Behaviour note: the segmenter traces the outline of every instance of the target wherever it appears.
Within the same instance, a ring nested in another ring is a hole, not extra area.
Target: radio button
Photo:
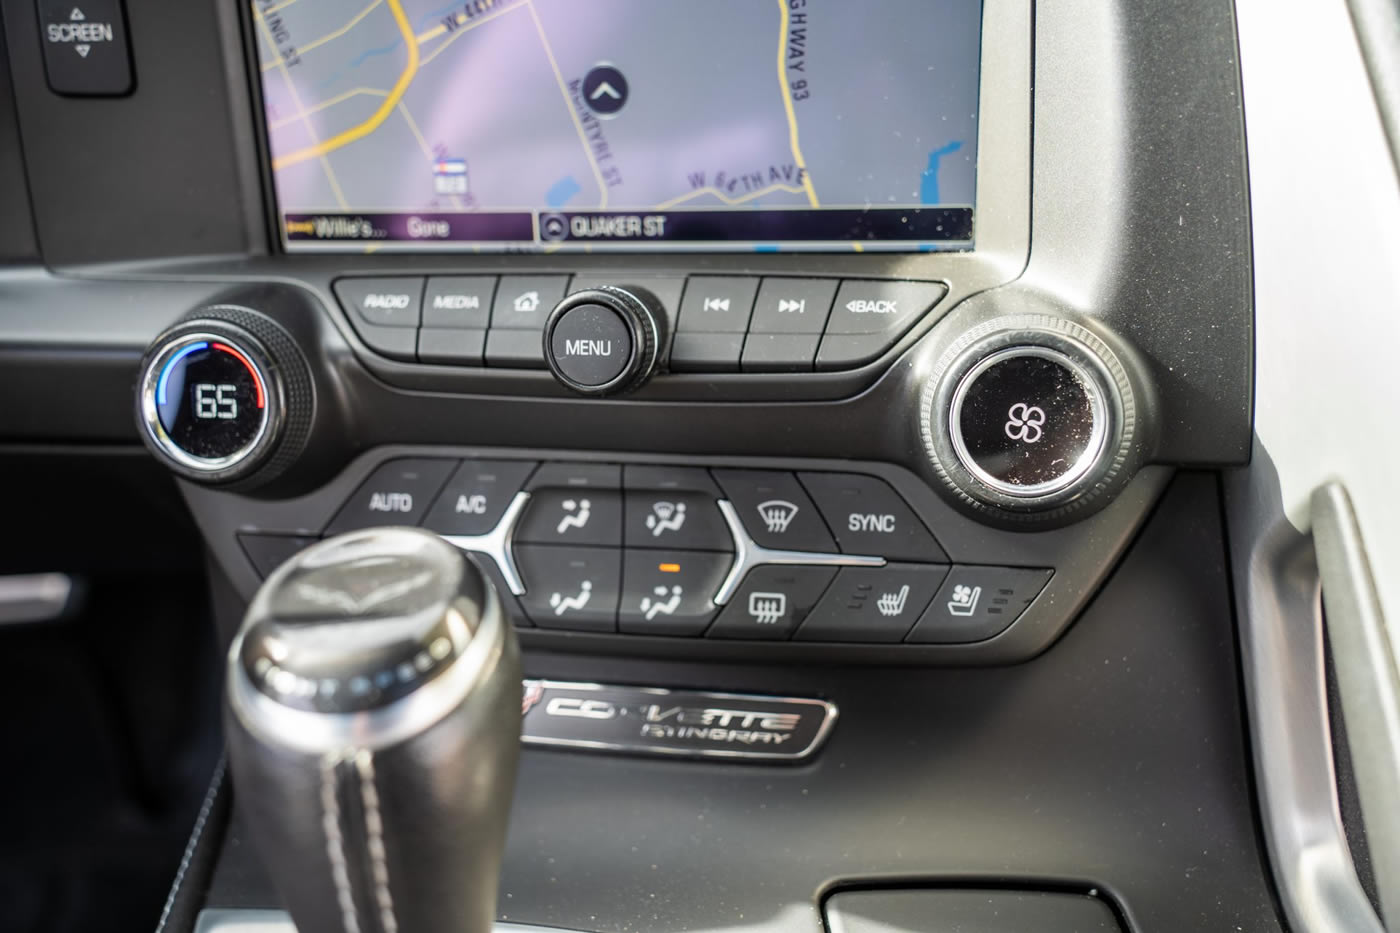
[[[424,327],[476,329],[484,329],[489,325],[492,303],[498,280],[493,276],[435,276],[428,279],[423,303],[422,322]]]
[[[718,610],[712,600],[733,560],[727,555],[709,552],[629,549],[625,552],[622,594],[618,618],[619,630],[626,633],[680,636],[697,636],[702,634]]]
[[[956,565],[951,570],[929,607],[905,641],[911,643],[967,643],[985,640],[1002,632],[1018,618],[1045,587],[1054,572],[1047,569],[1034,569]]]
[[[343,307],[347,308],[358,321],[379,327],[416,328],[420,324],[424,279],[420,277],[393,277],[389,278],[349,278],[337,280],[333,286],[336,295]]]
[[[820,335],[824,330],[837,287],[837,280],[830,279],[765,278],[759,289],[749,330],[751,334],[795,334]]]
[[[769,470],[713,470],[713,475],[733,505],[750,537],[762,547],[777,550],[813,552],[836,552],[835,543],[811,500],[791,473]]]
[[[940,563],[947,562],[947,556],[926,528],[900,496],[883,480],[868,475],[833,473],[800,473],[799,479],[813,498],[844,553],[880,556],[888,559]]]
[[[820,602],[794,636],[795,640],[879,643],[896,643],[902,641],[928,605],[948,571],[948,567],[904,564],[875,568],[843,568]]]
[[[765,565],[752,570],[706,634],[711,638],[773,640],[786,640],[806,618],[836,574],[835,568]]]

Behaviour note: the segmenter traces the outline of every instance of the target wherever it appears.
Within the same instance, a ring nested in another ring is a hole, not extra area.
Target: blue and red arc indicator
[[[198,339],[173,351],[161,370],[155,386],[155,408],[164,439],[185,455],[203,463],[220,464],[249,452],[260,441],[267,423],[268,394],[261,372],[249,354],[228,342]]]
[[[202,341],[184,347],[167,362],[159,378],[157,392],[157,403],[163,407],[167,405],[167,388],[170,374],[181,360],[193,353],[201,350],[210,349],[232,355],[246,368],[256,391],[256,406],[260,409],[265,408],[265,391],[261,380],[256,369],[246,355],[232,346],[219,342]]]

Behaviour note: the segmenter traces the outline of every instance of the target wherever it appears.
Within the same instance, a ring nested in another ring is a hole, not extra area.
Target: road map
[[[973,0],[457,0],[251,0],[276,193],[289,248],[577,248],[587,246],[714,248],[967,248],[971,243],[975,181],[981,2]]]

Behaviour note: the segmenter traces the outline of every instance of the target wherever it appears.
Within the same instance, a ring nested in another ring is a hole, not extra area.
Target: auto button
[[[332,535],[365,528],[398,525],[417,525],[456,464],[456,460],[436,459],[400,459],[381,464],[361,485],[328,526],[325,534]]]

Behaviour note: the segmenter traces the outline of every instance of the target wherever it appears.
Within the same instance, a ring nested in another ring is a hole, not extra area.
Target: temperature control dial
[[[1118,355],[1097,335],[1075,323],[1046,315],[1017,315],[990,321],[966,333],[944,353],[922,395],[921,426],[926,449],[945,488],[965,505],[983,513],[1025,520],[1070,515],[1101,503],[1131,475],[1139,432],[1138,404],[1128,374]]]
[[[248,309],[222,306],[201,310],[158,337],[144,359],[138,394],[138,421],[144,442],[177,473],[207,482],[228,483],[256,476],[265,481],[285,469],[304,446],[310,423],[311,383],[307,366],[289,335],[269,317]]]

